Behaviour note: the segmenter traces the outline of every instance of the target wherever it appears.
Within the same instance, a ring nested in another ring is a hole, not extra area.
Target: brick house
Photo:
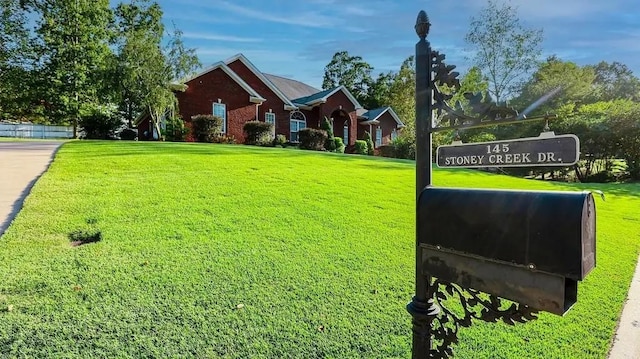
[[[395,112],[389,107],[367,110],[363,108],[349,91],[343,86],[327,90],[320,90],[298,81],[261,72],[243,54],[238,54],[228,59],[214,64],[202,72],[185,81],[186,88],[185,92],[176,92],[179,106],[179,113],[188,127],[192,116],[200,114],[212,114],[223,118],[223,133],[234,137],[238,143],[244,142],[243,126],[247,121],[257,120],[274,124],[274,134],[283,134],[290,142],[297,142],[299,130],[306,127],[319,128],[322,119],[326,116],[333,124],[334,136],[343,138],[345,145],[353,145],[357,139],[363,139],[365,130],[370,132],[376,147],[387,144],[398,135],[404,125]],[[144,133],[155,133],[148,117],[142,116],[137,122],[140,139],[144,139]]]

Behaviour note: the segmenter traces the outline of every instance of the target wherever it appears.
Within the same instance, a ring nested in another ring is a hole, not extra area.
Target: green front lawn
[[[48,173],[38,181],[18,217],[0,241],[0,357],[101,357],[300,358],[410,358],[411,318],[404,308],[414,293],[414,163],[406,161],[232,145],[75,141],[63,145]],[[605,358],[637,259],[640,241],[640,185],[573,185],[546,183],[462,170],[434,170],[434,183],[443,186],[539,189],[599,189],[606,193],[606,202],[597,197],[597,267],[579,287],[579,302],[564,318],[542,313],[537,321],[515,327],[482,323],[461,330],[461,343],[456,347],[458,358]],[[72,246],[71,240],[101,239],[96,243]]]

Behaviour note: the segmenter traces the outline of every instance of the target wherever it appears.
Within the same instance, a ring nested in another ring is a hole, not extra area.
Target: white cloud
[[[274,14],[247,7],[241,6],[224,1],[221,1],[216,3],[217,8],[226,10],[233,13],[247,17],[271,22],[308,27],[327,28],[334,26],[334,22],[333,18],[318,13],[308,12],[293,12],[290,14]]]
[[[512,4],[518,11],[518,15],[521,20],[528,22],[535,20],[581,19],[597,13],[615,11],[621,4],[624,0],[594,1],[578,0],[503,0],[499,2]],[[487,0],[472,0],[472,6],[478,9],[487,5]]]
[[[253,49],[224,47],[199,47],[196,51],[199,57],[203,58],[207,61],[212,63],[224,60],[227,58],[239,53],[243,54],[260,69],[264,71],[257,63],[264,62],[277,63],[283,61],[296,61],[300,59],[300,56],[293,52],[289,51],[278,51],[270,49]]]
[[[237,42],[259,42],[263,39],[256,38],[252,38],[235,36],[223,35],[211,33],[205,33],[185,32],[182,37],[186,38],[204,40],[222,41]]]
[[[355,5],[348,5],[341,8],[340,11],[344,13],[345,14],[359,16],[371,16],[375,14],[375,12],[372,8],[368,7],[367,8]]]

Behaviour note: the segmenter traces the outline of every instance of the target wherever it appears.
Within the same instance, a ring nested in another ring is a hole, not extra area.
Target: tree
[[[374,68],[366,62],[359,56],[352,56],[346,51],[341,51],[335,53],[332,59],[325,68],[322,89],[330,89],[342,85],[348,89],[361,104],[366,103],[368,96],[368,90],[372,83],[371,72]]]
[[[116,93],[119,111],[131,128],[133,121],[146,108],[143,102],[149,90],[148,85],[143,80],[145,76],[142,72],[144,68],[149,69],[150,65],[161,61],[146,62],[153,58],[161,56],[158,50],[163,37],[164,27],[162,23],[162,11],[158,3],[150,3],[145,0],[134,0],[129,3],[121,3],[115,8],[117,34],[116,39],[117,53],[113,69],[115,81],[113,85]]]
[[[170,76],[174,82],[179,82],[194,73],[197,69],[201,67],[201,64],[196,54],[196,49],[192,48],[185,48],[182,38],[182,31],[174,27],[174,31],[169,37],[168,43],[165,49],[165,55]]]
[[[542,30],[525,28],[520,22],[516,9],[508,3],[499,4],[494,0],[490,0],[477,16],[472,17],[469,30],[465,37],[465,41],[470,45],[475,54],[471,59],[487,78],[489,85],[489,91],[495,101],[499,103],[510,98],[519,86],[518,81],[524,76],[534,69],[541,52]]]
[[[40,37],[38,52],[42,59],[42,67],[39,73],[40,80],[39,93],[49,106],[48,116],[53,123],[68,123],[70,119],[73,123],[75,137],[81,103],[101,103],[100,96],[105,93],[104,73],[107,61],[111,53],[109,43],[111,38],[110,25],[113,19],[108,0],[54,0],[50,1],[34,1],[34,7],[42,15],[37,24],[36,32]]]
[[[624,159],[627,166],[627,171],[631,180],[640,180],[640,102],[633,102],[625,112],[619,111],[610,113],[608,118],[609,126],[617,140],[615,143],[617,157]],[[620,102],[622,101],[629,102],[629,100],[616,100],[613,102]],[[616,106],[617,109],[624,108],[624,106]]]
[[[415,83],[416,79],[414,57],[411,56],[404,60],[398,72],[393,78],[389,91],[387,104],[393,108],[396,113],[407,127],[403,130],[403,134],[411,137],[415,139]]]
[[[581,67],[572,62],[566,62],[561,60],[555,56],[551,56],[545,62],[541,63],[536,71],[524,85],[518,98],[513,102],[521,111],[544,96],[555,93],[555,95],[549,97],[547,101],[535,109],[531,109],[531,114],[543,114],[547,112],[555,112],[562,106],[569,105],[573,108],[579,104],[585,104],[593,94],[592,85],[596,76],[593,67],[589,66]]]
[[[582,182],[603,182],[609,179],[611,169],[616,158],[622,158],[627,162],[630,172],[634,172],[634,167],[640,158],[640,123],[637,118],[640,114],[640,104],[628,100],[616,100],[592,103],[581,106],[568,117],[553,124],[554,130],[560,133],[571,133],[577,135],[580,140],[581,161],[575,168],[576,177]]]
[[[31,79],[30,66],[33,54],[29,45],[30,40],[29,31],[26,25],[27,21],[26,10],[18,0],[0,0],[0,119],[21,117],[29,111],[30,100],[29,93]]]
[[[635,101],[640,101],[640,81],[626,65],[618,62],[608,63],[603,61],[592,67],[595,73],[594,86],[597,93],[598,100],[603,101],[608,101],[618,99],[627,99]]]
[[[372,109],[382,107],[388,105],[390,90],[394,80],[395,76],[394,72],[389,71],[389,72],[379,74],[375,81],[374,80],[368,90],[367,99],[362,105],[367,108]]]
[[[157,3],[144,0],[135,0],[131,3],[118,5],[116,10],[118,29],[118,42],[117,70],[119,82],[116,86],[120,95],[119,108],[129,123],[143,111],[148,113],[157,132],[161,133],[160,123],[166,116],[175,117],[177,102],[174,91],[182,88],[178,82],[201,66],[194,49],[185,49],[180,32],[177,28],[169,38],[166,46],[162,47],[164,28],[162,21],[162,10]]]

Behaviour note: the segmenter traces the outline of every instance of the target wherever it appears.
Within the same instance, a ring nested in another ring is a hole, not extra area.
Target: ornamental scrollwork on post
[[[432,317],[431,333],[434,339],[429,358],[449,358],[453,356],[453,344],[458,344],[458,332],[460,327],[470,327],[473,319],[494,323],[500,320],[509,325],[514,325],[518,323],[524,323],[537,319],[538,311],[526,305],[512,302],[472,289],[464,289],[455,284],[434,279],[431,284],[435,302],[440,309]],[[455,311],[449,308],[455,307],[462,307],[462,315],[460,310]]]
[[[460,101],[456,101],[454,107],[449,103],[454,97],[453,93],[460,90],[461,86],[459,78],[460,73],[455,71],[456,65],[447,65],[444,61],[446,56],[436,51],[431,51],[433,80],[432,84],[434,105],[433,106],[436,113],[437,121],[433,125],[432,131],[440,131],[465,128],[470,128],[532,120],[549,119],[554,118],[554,115],[549,115],[527,118],[525,113],[521,113],[505,104],[496,104],[489,96],[482,93],[476,93],[466,92],[462,94],[468,104],[467,114]],[[450,91],[443,91],[445,87]]]

